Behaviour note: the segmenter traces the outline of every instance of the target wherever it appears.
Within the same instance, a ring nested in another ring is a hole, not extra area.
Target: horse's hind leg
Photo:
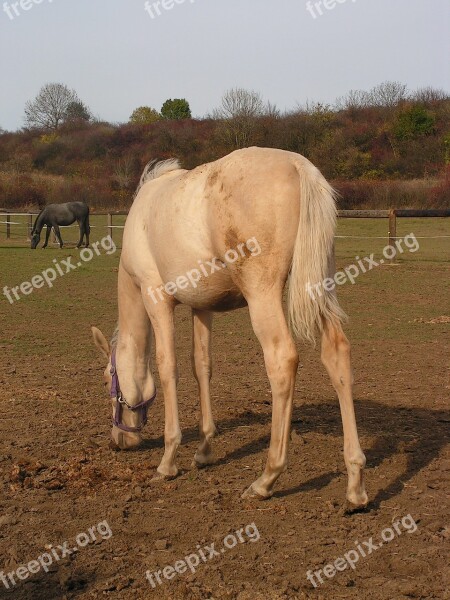
[[[263,349],[266,368],[271,387],[273,401],[271,438],[268,458],[264,472],[251,486],[242,497],[269,498],[273,493],[274,484],[280,475],[286,470],[295,380],[298,363],[298,356],[296,348],[288,329],[282,306],[281,295],[281,290],[277,290],[273,296],[261,298],[256,298],[248,301],[253,328]]]
[[[63,246],[63,241],[61,236],[60,229],[58,225],[54,225],[53,228],[55,232],[55,234],[58,240],[61,249]]]
[[[205,466],[213,463],[211,441],[214,436],[216,429],[212,415],[210,391],[210,383],[212,372],[211,363],[211,332],[213,313],[206,311],[201,311],[192,309],[193,335],[193,340],[192,363],[194,375],[198,383],[199,389],[201,411],[199,428],[200,436],[200,444],[194,458],[194,464],[199,467]]]
[[[86,247],[90,246],[89,245],[90,229],[89,219],[88,217],[85,223],[85,233]]]
[[[88,214],[85,219],[83,223],[85,239],[85,247],[88,247],[89,245],[90,228],[89,219],[89,214]]]
[[[363,473],[366,461],[360,446],[357,430],[352,393],[353,380],[350,357],[350,345],[340,326],[333,325],[328,322],[324,322],[324,331],[322,337],[322,347],[321,358],[330,376],[333,385],[339,397],[343,425],[344,441],[344,458],[348,473],[348,481],[347,498],[350,503],[357,507],[367,506],[368,498],[364,488]]]
[[[80,236],[76,247],[79,248],[81,247],[85,234],[85,225],[84,221],[79,221],[78,224],[79,224]]]

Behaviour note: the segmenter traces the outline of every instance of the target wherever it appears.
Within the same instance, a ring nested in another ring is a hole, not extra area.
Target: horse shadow
[[[68,598],[75,598],[86,593],[97,579],[97,576],[94,570],[86,571],[77,567],[76,573],[70,576],[67,581],[63,583],[60,579],[57,568],[51,567],[48,573],[41,571],[25,581],[18,581],[16,586],[12,586],[7,590],[3,585],[0,589],[0,600],[14,599],[15,600],[64,600]]]
[[[360,438],[370,437],[376,440],[370,445],[362,443],[367,460],[367,469],[379,467],[392,456],[400,454],[406,456],[406,469],[371,499],[368,509],[378,509],[381,502],[391,499],[396,496],[403,490],[404,484],[425,468],[437,457],[448,442],[450,431],[450,410],[433,410],[422,408],[392,407],[377,401],[355,400],[355,407]],[[293,412],[292,430],[301,436],[311,433],[337,437],[343,440],[342,424],[338,401],[296,406]],[[266,451],[271,438],[269,432],[228,452],[207,469],[212,470],[220,466]],[[217,423],[219,434],[215,444],[219,447],[221,437],[241,427],[254,424],[269,425],[271,421],[271,414],[247,411],[232,418],[222,420]],[[332,471],[300,483],[293,487],[276,492],[274,496],[280,498],[311,490],[319,491],[341,476],[342,472]],[[141,447],[141,451],[164,447],[164,441],[162,437],[156,439],[146,440]],[[183,431],[183,441],[189,443],[199,439],[197,428],[191,428]],[[294,468],[295,459],[290,455],[290,469]]]
[[[381,466],[383,462],[395,455],[406,456],[406,466],[403,472],[378,492],[368,505],[368,509],[378,509],[381,502],[394,498],[403,490],[404,484],[425,468],[437,457],[448,442],[450,430],[450,411],[388,406],[379,402],[355,401],[359,434],[361,438],[369,436],[376,438],[371,446],[362,444],[367,460],[367,468],[373,469]],[[311,431],[325,435],[343,436],[339,407],[332,403],[318,404],[297,408],[293,414],[300,419],[302,414],[304,420],[295,429],[300,434]],[[339,477],[342,473],[328,473],[290,489],[274,494],[279,497],[287,496],[309,489],[319,490],[330,483],[334,478]],[[325,419],[322,411],[326,413]]]

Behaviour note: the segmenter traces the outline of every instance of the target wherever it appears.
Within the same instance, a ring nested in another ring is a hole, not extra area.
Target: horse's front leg
[[[46,248],[48,244],[49,239],[52,227],[49,225],[47,225],[45,241],[43,247],[44,248]]]
[[[210,382],[212,374],[211,345],[211,333],[213,313],[206,311],[201,311],[192,309],[193,335],[192,363],[194,375],[197,381],[199,389],[201,413],[199,426],[200,438],[200,444],[194,458],[194,464],[198,467],[202,467],[213,463],[214,461],[212,452],[211,441],[215,434],[216,430],[212,414],[210,391]]]
[[[257,498],[266,499],[272,495],[275,481],[286,470],[296,372],[298,364],[298,356],[296,348],[288,329],[281,301],[281,289],[271,297],[248,299],[252,325],[263,349],[266,369],[270,382],[272,393],[272,421],[271,438],[268,458],[264,472],[250,487],[244,494],[243,498]]]
[[[151,371],[151,325],[142,298],[140,289],[124,269],[120,266],[118,282],[119,334],[117,344],[117,367],[121,391],[128,404],[134,406],[150,399],[154,394],[155,386]],[[114,445],[124,450],[137,446],[141,441],[141,433],[124,431],[114,425],[112,429],[112,438]],[[122,413],[122,424],[131,428],[139,429],[142,424],[139,414],[124,407]],[[114,413],[117,409],[116,401],[113,401]]]
[[[165,441],[165,452],[157,470],[158,474],[154,479],[163,479],[176,477],[179,473],[176,463],[176,454],[182,438],[179,420],[177,394],[178,374],[176,360],[174,324],[174,306],[173,299],[169,297],[156,303],[152,302],[147,293],[147,289],[144,285],[142,292],[146,308],[152,324],[155,338],[156,358],[164,396],[165,416],[165,427],[164,431]]]

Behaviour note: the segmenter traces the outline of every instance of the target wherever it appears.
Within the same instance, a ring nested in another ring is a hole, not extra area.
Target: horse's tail
[[[300,179],[300,215],[290,274],[288,296],[288,311],[291,328],[296,336],[315,343],[315,333],[323,330],[323,320],[339,325],[347,316],[340,307],[334,289],[330,291],[325,289],[324,280],[334,276],[334,240],[337,216],[336,201],[336,193],[317,168],[304,158],[296,163]]]
[[[87,235],[90,235],[91,230],[89,217],[90,215],[90,210],[88,206],[87,209],[87,214],[85,222],[85,226]]]
[[[182,169],[179,160],[175,158],[164,160],[154,159],[147,163],[142,174],[137,188],[133,198],[135,199],[143,185],[149,181],[156,179],[165,174],[177,170]]]

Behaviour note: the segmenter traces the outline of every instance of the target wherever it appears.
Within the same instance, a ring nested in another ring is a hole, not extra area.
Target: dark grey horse
[[[44,226],[47,226],[46,237],[43,248],[47,247],[51,229],[53,228],[61,248],[63,247],[63,241],[61,237],[59,226],[67,226],[72,224],[77,221],[80,228],[80,238],[77,245],[77,249],[82,245],[84,236],[86,240],[86,247],[89,247],[89,236],[90,232],[89,217],[89,208],[84,202],[71,202],[63,204],[51,204],[46,206],[40,213],[36,219],[31,235],[31,249],[35,249],[39,243],[41,232]]]

